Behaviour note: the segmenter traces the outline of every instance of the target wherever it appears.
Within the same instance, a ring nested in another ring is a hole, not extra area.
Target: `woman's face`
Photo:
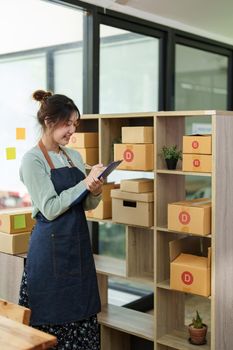
[[[75,132],[78,125],[78,120],[76,111],[75,113],[74,111],[71,115],[70,119],[64,124],[61,124],[51,130],[51,136],[54,142],[60,145],[64,146],[68,144],[70,138],[74,132]]]

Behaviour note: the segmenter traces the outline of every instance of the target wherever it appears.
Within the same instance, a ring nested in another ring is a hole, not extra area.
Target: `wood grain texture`
[[[143,277],[153,281],[154,277],[154,253],[153,249],[154,241],[154,234],[152,230],[148,230],[141,228],[139,228],[128,226],[126,236],[126,256],[127,272],[127,276],[132,277]]]
[[[11,255],[0,252],[0,261],[1,273],[0,294],[0,298],[16,304],[18,303],[20,285],[24,268],[24,258]]]
[[[123,333],[105,326],[101,325],[101,350],[129,350],[130,348],[130,335],[126,333]]]
[[[216,136],[216,141],[213,152],[214,168],[213,173],[217,174],[213,178],[213,230],[214,234],[213,245],[213,250],[212,289],[212,297],[214,305],[213,313],[215,326],[212,329],[216,339],[212,338],[215,345],[214,350],[232,350],[233,346],[232,336],[233,332],[233,295],[232,291],[233,271],[233,154],[233,119],[226,116],[216,116],[214,129]]]
[[[56,344],[56,337],[40,331],[36,329],[7,318],[0,315],[0,349],[3,350],[42,350],[50,348]]]
[[[1,299],[0,300],[0,315],[16,321],[24,324],[29,325],[31,310],[27,308],[20,306],[14,303],[11,303],[5,300]]]
[[[108,303],[108,277],[107,275],[99,274],[97,272],[97,278],[99,291],[101,303],[101,305],[104,305]]]
[[[146,339],[153,341],[154,340],[153,317],[152,315],[125,308],[112,305],[103,306],[101,311],[98,315],[98,320],[100,324],[119,331],[137,336]]]

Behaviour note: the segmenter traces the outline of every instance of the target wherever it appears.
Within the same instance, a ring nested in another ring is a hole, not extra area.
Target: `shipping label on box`
[[[118,167],[118,169],[133,170],[145,170],[149,171],[154,169],[154,144],[114,144],[114,160],[124,159],[123,161]]]
[[[201,235],[207,235],[211,233],[211,201],[205,197],[201,199],[196,199],[194,200],[177,202],[168,204],[168,229],[174,231],[191,233]]]
[[[131,179],[121,180],[120,184],[120,188],[122,191],[138,193],[149,192],[153,192],[154,188],[154,183],[153,179],[141,178],[139,179]]]
[[[26,253],[28,250],[29,243],[30,237],[30,232],[19,233],[15,234],[9,234],[4,232],[0,232],[0,251],[4,253],[11,254],[19,254]]]
[[[33,227],[35,224],[35,220],[31,217],[32,213],[24,208],[20,209],[1,210],[0,213],[0,231],[3,232],[12,234],[15,233],[27,232],[31,231]]]
[[[183,153],[185,153],[192,154],[190,153],[199,154],[212,154],[212,136],[210,135],[192,135],[188,136],[183,136]]]
[[[131,144],[153,144],[153,127],[142,126],[138,126],[136,127],[122,127],[122,143]]]
[[[210,243],[206,243],[204,251],[202,245],[201,241],[193,240],[194,239],[189,237],[179,240],[173,241],[169,243],[170,257],[170,288],[188,293],[192,293],[205,296],[210,296],[211,274],[211,248],[207,245]]]
[[[183,158],[182,167],[183,171],[200,172],[211,172],[212,170],[212,156],[210,155],[189,154],[183,154]]]
[[[112,204],[112,220],[115,222],[136,226],[140,226],[149,227],[153,226],[154,220],[154,192],[142,193],[134,193],[126,192],[119,190],[111,190]]]
[[[94,132],[89,132],[85,133],[74,133],[71,137],[67,146],[73,148],[98,148],[98,133]]]

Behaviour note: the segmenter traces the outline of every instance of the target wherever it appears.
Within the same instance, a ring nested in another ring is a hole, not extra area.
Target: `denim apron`
[[[50,221],[45,218],[41,213],[37,213],[37,221],[31,236],[26,268],[28,277],[28,290],[29,306],[32,311],[30,325],[43,325],[47,324],[56,325],[68,323],[86,319],[100,311],[100,301],[98,289],[96,273],[87,223],[82,203],[75,201],[66,212],[62,214],[54,220]],[[68,155],[64,152],[71,167],[55,168],[41,140],[39,146],[45,157],[51,169],[51,180],[58,195],[64,190],[74,186],[86,177],[78,168],[74,166]]]

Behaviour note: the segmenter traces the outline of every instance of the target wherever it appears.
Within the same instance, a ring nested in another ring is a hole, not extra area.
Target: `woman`
[[[24,155],[20,169],[20,178],[27,188],[31,197],[33,210],[32,215],[36,220],[36,224],[32,232],[27,260],[21,286],[19,304],[30,308],[32,312],[31,317],[31,325],[41,330],[55,335],[58,340],[57,350],[68,349],[93,350],[99,349],[99,333],[96,315],[100,310],[100,302],[95,268],[84,210],[95,208],[100,201],[103,181],[97,178],[103,168],[101,164],[94,165],[88,176],[85,175],[85,168],[81,156],[77,151],[63,147],[68,143],[71,136],[76,130],[79,123],[80,115],[79,110],[71,99],[63,95],[38,90],[33,93],[33,98],[41,103],[37,116],[38,120],[42,127],[42,137],[38,144]]]

